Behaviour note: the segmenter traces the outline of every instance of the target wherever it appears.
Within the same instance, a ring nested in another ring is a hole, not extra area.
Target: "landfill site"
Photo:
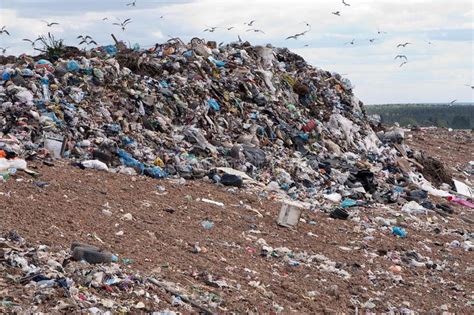
[[[150,49],[132,50],[119,42],[85,51],[70,46],[59,56],[0,56],[0,313],[85,313],[92,314],[137,313],[169,314],[274,313],[314,314],[318,313],[469,314],[474,313],[474,206],[472,188],[474,180],[473,131],[421,128],[409,130],[383,124],[367,115],[348,78],[310,64],[287,49],[240,42],[220,45],[196,38],[185,44],[177,37]]]

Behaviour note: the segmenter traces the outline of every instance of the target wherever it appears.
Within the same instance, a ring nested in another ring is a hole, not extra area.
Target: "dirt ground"
[[[400,205],[372,205],[351,210],[352,220],[333,220],[323,211],[305,211],[296,229],[281,227],[275,223],[280,206],[271,196],[263,196],[254,189],[231,189],[200,181],[187,181],[184,185],[175,180],[156,180],[140,176],[129,176],[75,168],[66,161],[58,161],[52,168],[37,161],[29,166],[41,174],[37,179],[21,172],[0,186],[0,231],[15,230],[32,244],[48,244],[52,250],[66,250],[74,239],[104,247],[133,262],[127,267],[188,288],[200,288],[217,293],[223,301],[218,312],[275,312],[275,303],[283,307],[285,312],[309,313],[336,312],[352,313],[363,308],[378,312],[404,308],[423,313],[447,310],[461,314],[474,313],[474,252],[448,246],[454,240],[462,241],[464,236],[473,230],[474,211],[456,206],[453,216],[443,217],[434,213],[413,219],[399,214]],[[408,144],[438,156],[454,167],[473,159],[472,135],[456,137],[430,132],[414,133]],[[293,265],[281,257],[262,256],[258,239],[264,239],[270,247],[288,247],[292,252],[326,256],[333,264],[330,272],[319,260]],[[408,232],[408,238],[398,238],[376,224],[377,217],[397,220]],[[413,251],[436,262],[440,268],[412,267],[405,258]],[[217,288],[204,281],[207,275],[226,281],[230,287]],[[163,297],[162,309],[183,310],[170,305],[170,298]],[[224,203],[224,207],[202,202],[202,197]],[[202,220],[212,221],[215,225],[208,230],[202,227]],[[196,253],[192,250],[196,242],[207,250]],[[122,218],[127,212],[134,218],[129,222]],[[390,269],[395,265],[402,267],[397,272]],[[248,205],[262,214],[249,210]],[[343,276],[342,270],[351,276]]]

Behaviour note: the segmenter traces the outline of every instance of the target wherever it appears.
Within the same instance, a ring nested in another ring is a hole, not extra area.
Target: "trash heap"
[[[413,161],[410,151],[402,144],[403,132],[399,130],[375,133],[366,117],[362,103],[354,96],[350,81],[336,74],[310,66],[299,56],[286,49],[238,43],[216,46],[216,42],[205,42],[194,37],[188,45],[176,38],[148,50],[129,50],[120,45],[101,47],[88,52],[72,48],[61,56],[11,57],[1,59],[2,80],[0,87],[0,148],[10,159],[20,156],[27,159],[68,157],[78,162],[77,166],[130,174],[142,174],[157,178],[173,176],[191,179],[206,177],[222,184],[241,186],[243,177],[247,176],[270,191],[278,191],[300,201],[312,201],[323,197],[338,203],[344,196],[390,202],[398,192],[393,190],[394,185],[404,185],[413,181],[440,196],[447,196],[444,192],[436,192],[429,182],[412,171]],[[3,171],[17,168],[3,158]],[[437,184],[452,184],[447,174],[438,180]],[[399,144],[396,150],[391,144]]]
[[[19,312],[66,312],[81,310],[91,314],[105,314],[111,311],[123,313],[144,311],[146,309],[163,309],[158,304],[163,303],[162,296],[167,293],[174,294],[170,305],[175,306],[182,306],[188,311],[193,310],[185,302],[197,300],[216,308],[218,304],[209,292],[202,291],[198,293],[194,292],[188,295],[183,293],[183,289],[175,284],[144,276],[138,272],[128,270],[126,258],[111,264],[89,264],[87,260],[70,262],[71,254],[64,250],[57,252],[45,245],[35,246],[26,242],[17,232],[13,230],[0,237],[0,270],[9,276],[0,279],[0,292],[4,293],[0,298],[0,312],[4,313]],[[160,314],[176,314],[176,312],[164,309]],[[76,251],[72,251],[73,258]]]

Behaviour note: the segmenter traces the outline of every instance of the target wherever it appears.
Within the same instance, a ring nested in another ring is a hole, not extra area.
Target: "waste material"
[[[451,199],[452,210],[433,197],[452,197],[453,182],[447,167],[408,148],[404,130],[388,130],[376,134],[349,80],[338,74],[313,67],[287,49],[238,42],[220,46],[194,38],[188,45],[176,38],[149,50],[117,48],[113,45],[51,58],[25,56],[0,59],[0,72],[9,74],[0,83],[0,161],[3,165],[0,199],[12,208],[34,203],[34,216],[50,218],[50,209],[60,204],[65,213],[75,204],[75,218],[54,221],[37,235],[58,244],[71,229],[102,246],[78,245],[67,251],[52,252],[11,240],[0,241],[0,267],[15,279],[37,275],[7,284],[18,289],[33,288],[26,299],[16,292],[3,298],[0,312],[77,311],[96,312],[153,312],[167,307],[180,312],[269,312],[332,313],[331,305],[343,305],[338,311],[364,308],[385,312],[401,312],[409,307],[426,312],[426,306],[409,306],[397,292],[408,283],[418,288],[436,285],[451,296],[468,289],[449,281],[462,274],[455,251],[473,251],[472,234],[464,228],[455,229],[451,221],[473,222],[469,214],[458,211],[468,200]],[[52,171],[82,173],[68,184],[46,176]],[[27,163],[46,175],[39,180],[23,175]],[[155,277],[139,277],[132,268],[150,267]],[[306,304],[305,292],[324,301],[326,309],[320,308],[316,298]],[[303,205],[279,209],[282,201]],[[298,229],[277,228],[274,218],[281,211],[276,223]],[[120,257],[101,247],[122,251]],[[93,193],[87,185],[102,183]],[[455,296],[464,303],[468,295],[463,293]],[[99,204],[86,199],[91,196],[102,200]],[[55,165],[49,172],[43,162]],[[4,219],[13,215],[1,209]],[[452,278],[446,270],[458,270]],[[44,139],[59,139],[53,145]],[[69,169],[69,161],[80,168]],[[164,291],[171,294],[159,301]],[[0,278],[0,292],[6,288]],[[68,292],[57,291],[68,285]],[[411,269],[424,266],[423,272]],[[18,168],[10,165],[25,162]],[[336,282],[336,288],[325,289]],[[99,172],[84,169],[109,170]]]

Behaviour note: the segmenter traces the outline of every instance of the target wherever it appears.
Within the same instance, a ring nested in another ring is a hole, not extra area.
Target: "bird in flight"
[[[232,27],[227,27],[228,32],[229,31],[235,28],[234,26],[230,26]]]
[[[342,2],[345,6],[349,6],[351,5],[347,3],[343,0],[342,1]]]
[[[120,22],[120,19],[119,21],[120,23],[114,23],[112,24],[120,27],[121,27],[122,31],[125,31],[126,26],[130,23],[132,22],[131,19],[132,18],[128,18],[122,22]]]
[[[457,103],[457,100],[455,100],[451,101],[449,104],[448,102],[448,106],[452,106],[456,101]]]
[[[131,2],[126,4],[126,6],[131,6],[135,7],[136,5],[136,0],[135,0]]]
[[[430,41],[425,41],[429,44],[427,45],[431,45],[434,44]]]
[[[108,19],[108,17],[104,17],[103,19],[102,17],[102,21],[107,21]]]
[[[253,26],[253,23],[257,20],[251,20],[251,21],[247,23],[243,23],[248,26]]]
[[[260,32],[261,33],[265,34],[265,32],[261,30],[257,29],[249,29],[245,31],[247,32],[252,31],[256,33]]]
[[[394,60],[398,59],[398,58],[402,59],[402,58],[406,59],[404,60],[407,61],[407,57],[404,55],[399,55],[395,56]]]
[[[311,29],[311,26],[308,22],[304,21],[302,22],[309,28],[307,29]]]
[[[355,39],[352,40],[352,41],[345,43],[345,45],[350,44],[350,45],[354,45],[355,43]]]
[[[204,28],[203,32],[209,32],[211,33],[215,31],[218,27],[209,27],[205,29]]]
[[[382,31],[379,29],[378,28],[377,32],[379,35],[382,34],[388,34],[386,33],[388,32]]]
[[[336,11],[331,13],[334,15],[339,16],[340,16],[340,11]]]
[[[401,43],[396,46],[397,48],[401,47],[405,47],[410,44],[412,43],[406,42],[405,43]]]
[[[369,42],[373,43],[376,39],[375,38],[371,38],[370,40],[369,38]]]
[[[10,33],[7,31],[6,26],[2,26],[2,28],[0,30],[0,35],[4,33],[10,36]]]
[[[286,39],[286,40],[291,39],[295,39],[295,40],[299,38],[297,37],[303,36],[309,31],[303,31],[305,32],[298,33],[294,35],[288,36]]]
[[[5,54],[7,50],[9,47],[4,47],[6,48],[0,47],[0,50],[2,54]]]
[[[471,88],[472,89],[474,89],[474,85],[465,84],[465,86],[467,86]]]
[[[59,23],[55,22],[49,22],[45,20],[42,20],[42,22],[46,23],[47,27],[51,27],[55,25],[59,25]]]
[[[33,47],[34,47],[36,42],[40,40],[39,36],[38,38],[34,40],[26,39],[26,38],[21,40],[29,42],[32,46]]]
[[[406,64],[407,64],[407,61],[405,61],[401,63],[399,67],[401,67]]]
[[[82,35],[80,35],[76,38],[82,40],[79,43],[79,45],[86,44],[87,46],[93,44],[98,45],[96,41],[94,41],[92,37],[88,35],[84,36]]]

